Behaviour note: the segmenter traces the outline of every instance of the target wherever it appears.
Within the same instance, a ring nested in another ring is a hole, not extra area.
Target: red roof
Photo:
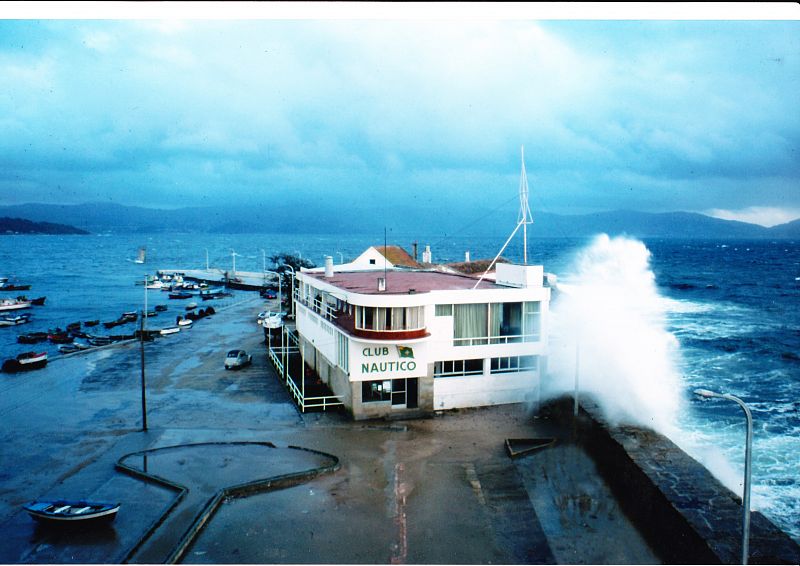
[[[335,272],[333,277],[325,277],[323,273],[313,272],[304,272],[309,276],[347,291],[364,294],[407,294],[411,292],[422,293],[438,290],[461,290],[472,289],[477,282],[477,278],[431,271],[376,271],[340,272]],[[484,280],[478,285],[479,289],[503,288],[493,282]],[[386,280],[386,291],[378,291],[378,279],[384,277],[384,272]]]

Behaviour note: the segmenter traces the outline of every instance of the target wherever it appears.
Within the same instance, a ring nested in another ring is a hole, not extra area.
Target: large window
[[[362,403],[375,402],[391,401],[392,387],[392,380],[380,380],[378,381],[366,381],[362,382]]]
[[[538,356],[510,356],[504,357],[491,358],[491,373],[506,373],[511,372],[534,371],[538,369]]]
[[[374,307],[356,306],[356,329],[368,330],[389,331],[418,330],[424,328],[423,306],[411,307]]]
[[[483,374],[483,359],[469,359],[467,360],[439,361],[434,364],[434,378],[445,377],[475,375],[479,375]]]
[[[502,344],[520,342],[529,342],[538,340],[540,336],[540,302],[513,302],[509,303],[473,304],[453,305],[454,335],[454,346],[471,346],[489,344]]]

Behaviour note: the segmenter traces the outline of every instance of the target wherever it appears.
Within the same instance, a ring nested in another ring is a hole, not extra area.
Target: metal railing
[[[320,408],[324,411],[330,408],[345,406],[339,397],[334,395],[326,396],[306,397],[304,387],[298,387],[296,379],[289,373],[288,362],[290,356],[300,354],[299,341],[297,335],[286,327],[282,325],[281,329],[283,345],[274,346],[268,343],[268,357],[272,362],[282,381],[293,399],[302,413],[309,409],[316,409]],[[299,376],[300,383],[304,385],[305,374]]]

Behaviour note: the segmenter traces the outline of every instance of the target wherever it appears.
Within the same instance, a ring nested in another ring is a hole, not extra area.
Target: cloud
[[[733,220],[757,224],[768,227],[786,223],[800,218],[800,207],[794,208],[760,207],[756,206],[738,210],[710,209],[703,213],[718,218],[728,220]]]
[[[744,209],[750,207],[798,208],[800,117],[793,102],[800,82],[800,25],[796,22],[626,22],[487,20],[261,20],[0,21],[0,76],[11,77],[0,90],[0,202],[19,202],[36,191],[79,201],[103,197],[132,204],[189,204],[200,195],[223,201],[230,195],[341,197],[395,193],[483,203],[516,190],[520,145],[524,145],[534,204],[556,211],[620,208],[651,210]]]

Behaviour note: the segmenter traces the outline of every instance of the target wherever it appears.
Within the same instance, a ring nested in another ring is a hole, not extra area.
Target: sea
[[[529,238],[527,245],[529,263],[541,264],[558,279],[549,313],[551,353],[543,396],[576,394],[594,398],[612,421],[641,423],[662,431],[736,493],[742,493],[745,438],[745,414],[735,402],[722,399],[702,399],[692,392],[699,388],[735,395],[745,401],[753,416],[752,504],[800,543],[800,289],[800,240],[735,240],[639,239],[598,235],[592,238]],[[294,254],[321,266],[328,255],[337,263],[351,261],[370,245],[396,244],[410,251],[417,241],[420,253],[429,245],[434,263],[464,261],[467,250],[473,259],[496,257],[508,236],[420,234],[202,234],[156,233],[70,236],[0,235],[0,274],[19,284],[31,284],[31,290],[0,293],[0,298],[24,295],[30,298],[46,296],[46,305],[27,310],[33,321],[24,325],[0,328],[0,360],[28,350],[47,350],[51,360],[61,355],[54,344],[19,345],[18,334],[64,327],[72,322],[116,320],[123,312],[143,309],[145,291],[140,282],[160,269],[198,269],[212,267],[256,272],[273,267],[270,257],[282,253]],[[162,326],[169,326],[182,309],[160,291],[147,291],[148,309],[162,303],[168,307]],[[524,247],[517,237],[501,252],[504,258],[521,262]],[[131,324],[108,331],[100,325],[92,331],[99,334],[134,332]],[[134,263],[139,247],[146,247],[146,263]],[[234,296],[212,304],[236,300],[248,291],[234,291]],[[159,318],[151,318],[147,325],[159,326]]]

